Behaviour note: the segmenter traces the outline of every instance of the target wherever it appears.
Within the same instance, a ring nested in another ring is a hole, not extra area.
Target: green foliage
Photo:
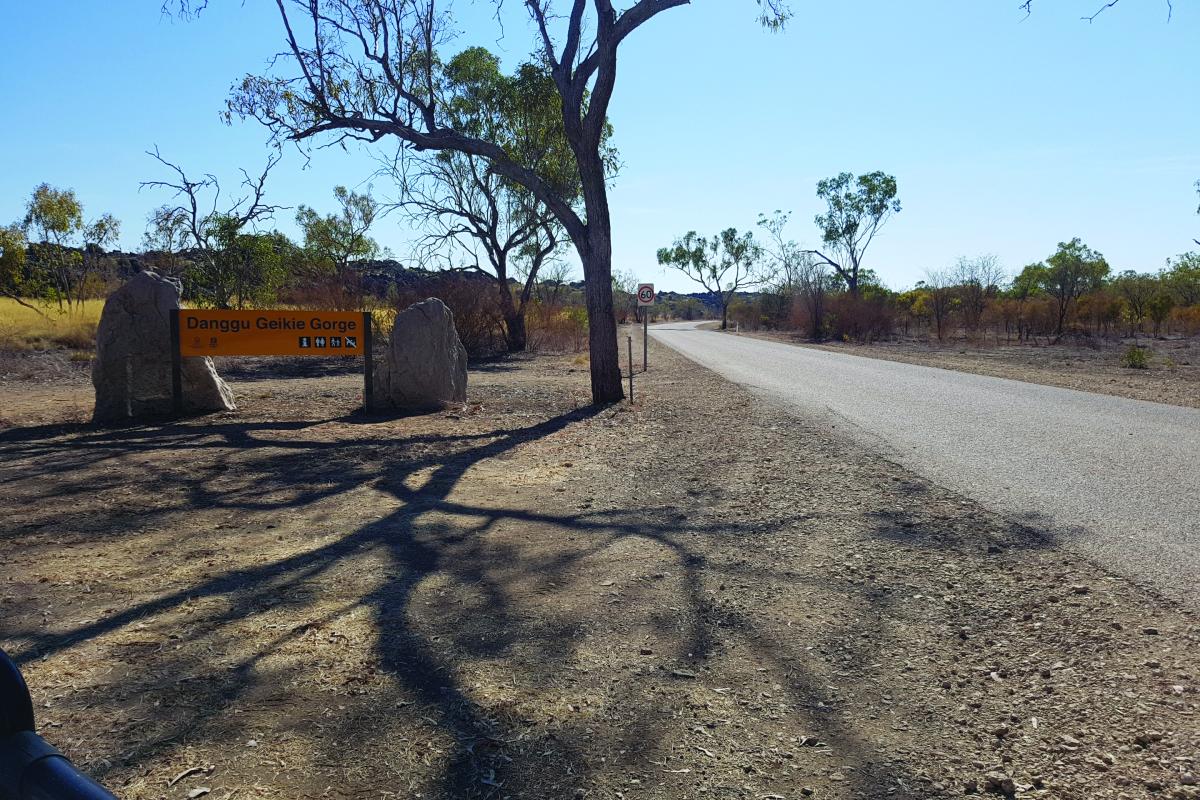
[[[297,248],[281,233],[243,233],[238,218],[226,215],[219,215],[208,221],[211,227],[211,257],[190,262],[184,273],[185,283],[190,289],[191,300],[199,304],[222,308],[240,308],[271,302],[297,259]]]
[[[1121,361],[1122,365],[1128,368],[1141,369],[1147,369],[1149,365],[1147,353],[1145,349],[1136,345],[1132,345],[1124,351]]]
[[[19,225],[0,226],[0,294],[11,298],[36,297],[44,292],[44,287],[36,286],[26,271],[26,256],[27,244],[24,232]]]
[[[828,212],[817,216],[815,220],[826,244],[834,245],[861,234],[867,226],[901,210],[896,179],[880,171],[857,176],[844,172],[835,177],[823,179],[817,183],[817,197],[828,204]]]
[[[741,234],[734,228],[729,228],[710,238],[700,236],[694,231],[690,231],[668,248],[660,248],[657,253],[658,264],[677,269],[718,297],[722,307],[722,328],[727,327],[728,308],[733,296],[739,289],[762,284],[768,277],[755,267],[764,252],[751,231]]]
[[[104,213],[100,217],[84,226],[82,230],[82,237],[85,250],[92,249],[103,249],[108,248],[116,244],[120,235],[120,222],[112,214]]]
[[[1132,270],[1126,270],[1112,280],[1112,285],[1124,302],[1124,314],[1128,321],[1136,328],[1149,316],[1149,303],[1159,287],[1159,281],[1155,276],[1138,273]]]
[[[1060,242],[1057,251],[1047,259],[1049,284],[1045,288],[1052,294],[1072,288],[1079,291],[1091,291],[1099,287],[1110,271],[1109,266],[1101,254],[1085,246],[1077,236],[1069,242]]]
[[[99,281],[95,275],[103,250],[116,244],[120,233],[120,222],[107,212],[89,223],[84,222],[83,209],[73,190],[56,188],[44,183],[34,189],[26,206],[26,213],[20,227],[24,237],[30,239],[28,263],[22,265],[21,284],[28,297],[80,306]],[[13,286],[13,273],[5,281]]]
[[[34,231],[38,240],[44,242],[51,242],[60,246],[67,246],[83,230],[82,207],[72,189],[61,190],[44,183],[35,188],[27,205],[23,226],[27,234]]]
[[[444,150],[424,156],[397,176],[403,188],[406,210],[425,231],[420,248],[424,256],[453,263],[455,255],[464,255],[467,263],[482,270],[490,266],[501,302],[509,348],[513,352],[525,349],[524,315],[541,267],[554,259],[565,237],[561,220],[533,190],[496,169],[487,159],[475,154]],[[440,112],[454,130],[499,146],[506,160],[532,173],[564,204],[576,210],[583,201],[581,173],[564,127],[562,104],[553,75],[541,62],[522,63],[511,76],[501,72],[499,57],[477,46],[459,53],[442,68]],[[601,135],[601,155],[609,169],[615,165],[615,153],[606,144],[611,128],[605,123]],[[521,290],[511,293],[508,280],[514,273],[523,276]]]
[[[243,170],[245,193],[222,210],[216,206],[222,191],[216,177],[209,174],[198,180],[190,180],[182,167],[163,158],[157,149],[147,154],[176,173],[177,181],[160,180],[145,182],[141,185],[174,190],[175,196],[185,198],[179,205],[162,207],[152,213],[147,238],[161,244],[168,253],[185,242],[190,245],[189,260],[181,267],[185,299],[218,308],[244,307],[249,303],[266,302],[274,298],[276,290],[299,260],[297,248],[279,232],[267,234],[252,232],[255,225],[271,217],[279,207],[264,202],[265,184],[280,155],[272,154],[262,172],[255,179]],[[166,259],[174,267],[178,267],[173,253]]]
[[[1110,272],[1110,268],[1103,256],[1085,245],[1077,237],[1068,242],[1060,242],[1056,251],[1045,263],[1027,266],[1014,282],[1023,286],[1035,286],[1055,300],[1058,312],[1056,333],[1061,336],[1072,305],[1084,294],[1098,289]]]
[[[32,270],[37,275],[45,297],[57,301],[60,306],[71,302],[82,279],[82,254],[73,249],[84,226],[81,205],[72,189],[61,190],[44,183],[35,188],[26,207],[26,214],[22,224],[23,230],[31,240]]]
[[[1026,266],[1013,280],[1007,293],[1009,297],[1018,300],[1024,300],[1044,296],[1045,292],[1042,287],[1045,281],[1045,264],[1035,263]]]
[[[901,210],[896,179],[880,170],[855,177],[849,171],[817,182],[817,196],[827,204],[826,213],[815,216],[815,223],[821,232],[823,241],[838,257],[821,254],[845,281],[851,293],[857,293],[861,277],[861,262],[867,248],[879,230],[891,216]]]
[[[302,205],[297,209],[296,220],[302,232],[304,248],[307,264],[321,271],[337,273],[346,270],[352,261],[375,258],[379,251],[378,243],[367,235],[378,215],[378,205],[369,193],[359,194],[339,185],[333,191],[341,209],[338,213],[322,216],[312,208]]]
[[[443,98],[440,108],[449,126],[470,136],[496,143],[513,162],[536,173],[555,194],[574,205],[582,199],[582,183],[575,154],[564,129],[562,101],[550,70],[541,61],[521,63],[511,76],[501,72],[499,58],[483,47],[472,47],[456,55],[445,64],[442,76]],[[494,176],[500,181],[509,213],[539,214],[540,203],[529,189],[514,181]],[[615,172],[619,162],[617,152],[611,144],[612,126],[605,121],[601,136],[599,155],[607,173]],[[452,151],[442,151],[438,157],[448,162],[467,156]]]
[[[1155,335],[1159,334],[1162,325],[1166,320],[1171,311],[1175,305],[1173,297],[1167,292],[1159,289],[1150,299],[1147,305],[1147,312],[1154,323]]]
[[[1188,252],[1168,261],[1167,270],[1163,273],[1162,278],[1168,290],[1172,295],[1177,305],[1188,306],[1200,304],[1200,252]]]

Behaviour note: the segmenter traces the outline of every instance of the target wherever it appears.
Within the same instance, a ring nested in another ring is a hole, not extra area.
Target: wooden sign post
[[[373,397],[373,320],[371,312],[276,310],[234,311],[230,310],[175,309],[171,312],[170,325],[172,361],[172,406],[176,416],[183,413],[182,357],[234,356],[364,357],[364,408],[371,408]]]

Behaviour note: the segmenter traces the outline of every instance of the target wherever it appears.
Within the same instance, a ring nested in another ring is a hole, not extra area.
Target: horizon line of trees
[[[1076,238],[1059,244],[1047,259],[1028,265],[1015,274],[1006,274],[995,255],[959,258],[950,268],[931,270],[911,288],[897,291],[884,286],[872,269],[861,272],[858,295],[851,294],[843,278],[827,272],[806,280],[783,277],[759,293],[741,295],[730,304],[729,317],[748,329],[798,330],[814,341],[833,339],[866,342],[902,336],[944,341],[959,339],[1054,343],[1070,337],[1124,338],[1141,336],[1200,335],[1200,250],[1174,256],[1159,272],[1114,271],[1103,256]]]
[[[710,238],[691,231],[657,252],[658,264],[676,269],[705,288],[719,306],[723,329],[731,319],[746,327],[802,330],[811,340],[837,339],[867,341],[901,335],[935,336],[941,342],[960,333],[974,339],[987,330],[1006,340],[1030,341],[1044,335],[1058,341],[1068,334],[1154,336],[1180,332],[1190,336],[1200,332],[1200,252],[1181,253],[1156,274],[1127,269],[1115,274],[1106,259],[1077,238],[1061,243],[1050,256],[1008,277],[995,255],[959,259],[950,269],[932,269],[911,289],[896,292],[884,286],[876,271],[865,265],[865,253],[887,221],[901,210],[896,178],[881,171],[856,176],[847,172],[817,182],[817,196],[827,208],[813,219],[822,239],[821,249],[809,249],[784,236],[791,212],[760,213],[757,224],[767,241],[760,243],[752,233],[729,228]]]
[[[1077,239],[1060,243],[1055,253],[1008,279],[995,256],[962,258],[950,269],[932,270],[912,289],[892,292],[863,261],[867,249],[886,222],[901,209],[896,178],[879,170],[859,176],[846,172],[817,182],[817,195],[827,206],[814,220],[822,238],[822,249],[806,249],[783,235],[791,214],[758,215],[765,241],[730,227],[709,238],[691,231],[657,253],[659,264],[677,269],[704,287],[708,299],[679,308],[688,318],[705,317],[711,304],[726,328],[731,316],[748,327],[800,328],[812,339],[837,338],[869,341],[899,334],[977,337],[984,328],[1020,341],[1083,331],[1100,334],[1195,333],[1200,253],[1182,253],[1157,274],[1126,270],[1114,275],[1105,258]],[[400,151],[384,170],[401,185],[403,201],[385,208],[370,196],[335,186],[338,213],[323,215],[303,204],[294,213],[303,242],[260,226],[286,207],[265,202],[265,187],[277,154],[255,178],[243,170],[242,196],[220,207],[221,187],[213,174],[193,178],[155,150],[148,154],[175,174],[170,180],[143,181],[142,186],[173,191],[172,201],[151,211],[142,243],[145,263],[182,282],[191,303],[234,309],[281,299],[298,304],[347,309],[361,308],[381,287],[366,285],[361,267],[384,253],[369,231],[386,212],[400,207],[423,234],[423,253],[444,270],[491,279],[498,321],[481,327],[496,330],[508,353],[527,348],[526,318],[533,301],[541,302],[542,269],[551,284],[563,284],[567,272],[560,258],[561,225],[524,186],[506,181],[465,154],[442,150],[416,159]],[[87,223],[75,192],[41,184],[32,191],[23,221],[0,228],[0,293],[34,309],[33,301],[69,309],[108,291],[115,276],[105,249],[119,237],[120,222],[107,212]],[[461,54],[448,75],[464,84],[459,100],[460,127],[506,128],[514,147],[532,148],[531,160],[558,159],[563,194],[573,177],[569,148],[546,113],[553,95],[545,70],[530,64],[514,78],[504,76],[494,55],[477,47]],[[626,322],[632,309],[633,276],[617,272],[610,277],[614,323]],[[462,299],[466,285],[446,290]],[[573,287],[587,300],[586,282]],[[468,266],[454,268],[453,255]]]

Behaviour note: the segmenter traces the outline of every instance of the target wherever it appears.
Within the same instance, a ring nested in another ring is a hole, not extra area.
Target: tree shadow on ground
[[[867,516],[873,523],[873,536],[905,545],[939,550],[947,547],[976,549],[987,548],[996,551],[1011,548],[1022,550],[1044,550],[1059,547],[1060,541],[1056,526],[1044,515],[1029,513],[1006,519],[1001,535],[992,535],[983,540],[979,535],[980,525],[972,525],[972,516],[961,519],[930,518],[923,514],[900,509],[883,509],[869,512]]]
[[[65,629],[6,625],[5,637],[22,643],[12,654],[20,664],[80,647],[186,606],[202,608],[189,624],[188,637],[227,657],[219,668],[191,653],[161,656],[146,665],[133,665],[123,676],[131,685],[164,685],[157,675],[179,676],[209,687],[210,703],[162,709],[164,724],[153,736],[125,743],[124,765],[143,765],[182,746],[203,741],[210,726],[237,726],[235,710],[251,696],[286,684],[297,675],[276,668],[265,676],[259,669],[273,656],[349,610],[345,605],[243,650],[238,624],[269,609],[289,608],[303,614],[313,600],[306,587],[356,567],[367,554],[385,561],[385,580],[348,604],[369,613],[375,633],[373,661],[389,683],[375,703],[418,702],[453,744],[452,753],[430,787],[448,797],[483,797],[544,787],[536,752],[512,757],[522,721],[500,720],[476,701],[457,676],[453,653],[489,660],[525,647],[537,654],[522,666],[546,682],[566,668],[578,646],[578,615],[546,620],[525,619],[511,605],[513,585],[534,581],[559,585],[591,556],[630,538],[648,542],[666,552],[679,569],[678,594],[683,613],[661,620],[662,635],[674,638],[681,619],[687,620],[672,657],[701,666],[713,658],[718,632],[743,638],[765,662],[790,675],[789,690],[805,717],[863,764],[879,761],[869,738],[819,704],[825,692],[820,679],[799,667],[804,657],[797,643],[780,641],[743,616],[713,613],[704,578],[724,571],[694,545],[706,539],[750,537],[750,527],[723,522],[681,525],[682,509],[668,506],[558,514],[534,508],[462,502],[452,493],[472,467],[595,418],[601,410],[588,408],[555,415],[524,427],[463,434],[404,437],[401,452],[379,453],[382,443],[372,435],[328,441],[304,436],[324,422],[183,423],[105,431],[27,430],[0,437],[0,457],[39,461],[22,479],[31,482],[48,477],[68,454],[79,476],[63,476],[41,499],[66,498],[96,491],[97,470],[120,485],[120,458],[167,452],[184,459],[211,452],[208,463],[156,477],[149,490],[177,494],[179,502],[156,512],[136,511],[145,524],[169,525],[171,519],[198,509],[289,513],[368,487],[392,499],[395,509],[300,553],[223,572]],[[452,616],[456,626],[435,636],[413,624],[415,590],[438,573],[473,591],[480,614]],[[484,535],[499,524],[543,526],[582,538],[579,545],[535,558],[488,544]],[[622,736],[630,753],[660,749],[672,730],[657,710],[632,710]],[[585,777],[594,758],[584,724],[564,724],[556,735],[559,767]],[[341,743],[379,741],[388,731],[366,730],[349,715],[334,722],[325,759],[343,758]],[[116,687],[103,683],[78,689],[76,698],[100,711]],[[117,508],[96,526],[120,537],[124,512]],[[868,794],[879,788],[876,774],[857,779]]]

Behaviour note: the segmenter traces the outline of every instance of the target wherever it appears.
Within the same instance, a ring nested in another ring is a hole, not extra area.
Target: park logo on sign
[[[638,286],[637,294],[638,306],[640,307],[653,305],[656,298],[654,285],[649,283],[643,283]]]

